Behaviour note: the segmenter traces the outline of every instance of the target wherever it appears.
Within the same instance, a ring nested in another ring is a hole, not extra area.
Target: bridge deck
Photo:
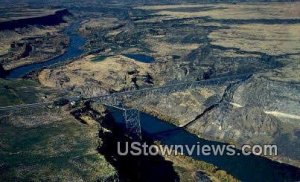
[[[123,99],[134,96],[141,96],[149,94],[153,94],[164,93],[166,94],[185,90],[187,89],[196,88],[203,86],[215,85],[224,83],[228,81],[234,81],[241,80],[249,78],[252,74],[239,74],[241,75],[227,76],[209,79],[205,80],[195,81],[179,82],[181,83],[167,85],[156,87],[145,88],[137,90],[128,91],[120,92],[104,95],[93,97],[89,97],[83,98],[80,96],[66,98],[71,101],[78,100],[79,97],[83,100],[88,100],[102,102],[105,104],[117,106],[120,102],[121,103]],[[43,105],[49,105],[54,103],[57,99],[54,101],[40,102],[28,104],[15,105],[9,106],[0,107],[0,110],[13,110],[26,107],[30,108],[31,107],[37,107]]]

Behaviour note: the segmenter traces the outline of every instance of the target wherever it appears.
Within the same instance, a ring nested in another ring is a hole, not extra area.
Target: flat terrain
[[[227,48],[238,49],[242,51],[249,52],[261,52],[265,53],[269,55],[273,55],[298,54],[300,50],[300,36],[298,32],[300,31],[300,24],[282,25],[277,24],[273,25],[267,24],[247,24],[245,25],[236,25],[230,26],[226,29],[221,29],[217,31],[213,31],[209,36],[212,41],[212,45],[221,46]]]

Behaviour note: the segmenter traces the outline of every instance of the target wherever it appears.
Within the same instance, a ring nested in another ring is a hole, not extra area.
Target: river
[[[295,181],[300,180],[300,169],[289,165],[287,165],[272,161],[268,159],[256,156],[242,156],[244,155],[236,156],[200,156],[193,154],[193,159],[202,160],[212,164],[228,172],[237,178],[243,181]],[[223,145],[223,143],[205,140],[198,137],[182,129],[163,121],[144,113],[141,113],[141,125],[144,135],[152,139],[161,141],[162,144],[169,145],[176,145],[181,144],[190,146],[199,143],[202,145],[208,144],[209,145],[216,145],[218,144]],[[33,71],[37,71],[44,68],[67,62],[79,56],[84,52],[81,48],[86,41],[75,32],[80,24],[77,22],[71,25],[64,30],[64,33],[70,37],[70,43],[66,52],[62,55],[52,59],[43,62],[30,64],[16,68],[10,71],[6,77],[6,78],[11,79],[20,78]],[[122,112],[115,109],[110,109],[117,123],[123,123]],[[145,62],[149,62],[154,61],[148,57]],[[139,55],[138,57],[134,56],[135,59],[142,57]]]
[[[30,64],[18,67],[9,71],[5,78],[10,79],[20,78],[26,75],[31,72],[40,70],[46,67],[48,67],[67,62],[68,61],[79,56],[84,52],[81,48],[84,45],[85,41],[82,37],[75,33],[78,28],[81,24],[78,22],[74,22],[76,23],[73,23],[64,30],[64,33],[69,36],[70,42],[68,47],[65,53],[52,59],[37,63]]]
[[[214,165],[221,169],[226,171],[238,179],[242,181],[247,181],[251,182],[256,181],[300,181],[300,169],[295,167],[270,160],[266,158],[261,157],[252,155],[248,156],[240,155],[230,156],[226,155],[220,156],[221,155],[216,156],[210,155],[211,156],[197,155],[195,150],[192,157],[197,160],[201,160]],[[174,125],[168,123],[145,113],[141,113],[140,117],[141,123],[142,132],[144,137],[159,141],[164,145],[186,145],[190,146],[200,144],[201,146],[206,145],[227,145],[227,144],[218,142],[205,140],[200,138],[195,135],[190,133],[185,130]],[[124,127],[124,120],[122,115],[122,111],[115,108],[109,108],[116,122],[122,127]],[[235,151],[241,153],[240,149]],[[187,151],[184,152],[187,154]]]

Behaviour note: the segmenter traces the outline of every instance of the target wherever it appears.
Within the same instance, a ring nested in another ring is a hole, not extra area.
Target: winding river
[[[67,62],[68,61],[79,56],[83,53],[83,50],[80,48],[84,45],[85,41],[82,37],[75,33],[78,28],[81,24],[79,22],[75,22],[69,26],[64,30],[64,33],[69,36],[70,40],[70,42],[68,48],[65,53],[52,59],[45,61],[37,63],[30,64],[18,67],[9,71],[5,78],[10,79],[20,78],[26,75],[31,72],[40,70],[46,67],[48,67]]]
[[[193,159],[202,160],[212,164],[228,172],[237,178],[243,181],[296,181],[300,180],[300,169],[289,165],[287,165],[272,161],[268,159],[256,156],[242,156],[244,155],[236,156],[200,156],[193,154]],[[182,129],[163,121],[144,113],[141,113],[141,125],[144,135],[152,139],[161,141],[162,144],[171,145],[181,144],[190,146],[196,144],[204,145],[206,144],[210,145],[223,144],[218,142],[210,141],[202,139]],[[11,79],[20,78],[33,71],[37,71],[44,68],[70,61],[70,59],[80,56],[84,51],[80,48],[84,45],[85,40],[77,34],[75,33],[79,25],[79,22],[72,24],[63,31],[70,37],[70,44],[66,52],[62,55],[44,62],[36,63],[19,67],[14,69],[9,72],[6,78]],[[116,122],[120,124],[124,123],[122,115],[122,111],[110,108]],[[136,59],[140,59],[141,55],[126,55],[129,57]],[[144,61],[147,62],[152,61],[152,58],[148,58]]]

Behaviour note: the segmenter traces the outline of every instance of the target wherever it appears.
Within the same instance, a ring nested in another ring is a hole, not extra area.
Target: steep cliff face
[[[66,21],[63,20],[64,16],[69,16],[72,14],[66,9],[60,9],[62,10],[58,10],[53,14],[45,15],[37,17],[26,18],[8,21],[0,22],[0,30],[11,30],[17,28],[21,28],[25,27],[29,25],[39,25],[50,26],[57,25]]]
[[[131,103],[149,113],[153,114],[170,121],[178,126],[183,126],[189,131],[203,138],[224,142],[233,143],[240,147],[244,144],[276,144],[278,147],[278,159],[282,161],[296,166],[300,166],[299,159],[299,132],[300,127],[299,122],[300,118],[299,113],[300,104],[299,100],[300,96],[299,90],[300,86],[296,81],[293,83],[276,79],[276,72],[272,72],[261,74],[255,74],[248,79],[231,85],[200,88],[172,94],[167,96],[161,95],[157,95],[154,97],[137,100]],[[286,74],[279,78],[287,77]],[[298,76],[294,75],[293,80]]]

